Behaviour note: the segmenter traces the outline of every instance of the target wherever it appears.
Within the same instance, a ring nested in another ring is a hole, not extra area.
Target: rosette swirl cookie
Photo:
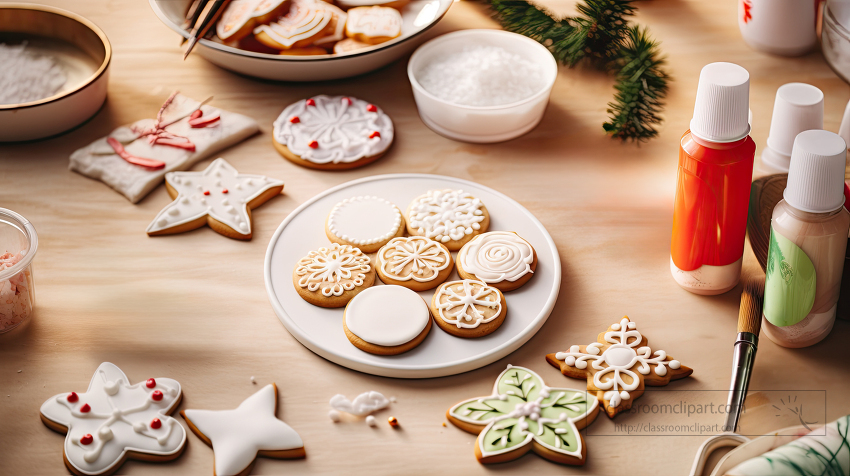
[[[342,201],[335,205],[328,217],[326,223],[326,236],[333,242],[355,246],[367,254],[377,251],[392,239],[403,235],[405,227],[401,212],[395,205],[384,199],[372,196],[357,196]]]
[[[346,307],[343,319],[343,325],[346,336],[353,345],[366,352],[379,355],[394,355],[406,352],[421,344],[431,329],[431,315],[427,304],[416,292],[401,286],[386,285],[372,287],[354,297]]]
[[[274,123],[274,143],[277,150],[287,159],[299,165],[315,169],[338,170],[360,167],[380,158],[389,148],[395,138],[392,120],[375,105],[359,99],[347,96],[329,96],[322,95],[297,102],[287,107]]]
[[[408,234],[427,237],[444,244],[449,250],[456,251],[473,238],[488,229],[490,220],[488,211],[481,200],[462,190],[445,189],[429,191],[413,200],[406,211]]]
[[[452,270],[453,260],[450,252],[444,245],[424,237],[412,236],[414,237],[398,237],[391,240],[379,250],[377,257],[377,272],[383,283],[403,286],[416,291],[422,291],[436,287],[448,278]]]
[[[356,295],[374,284],[375,272],[370,263],[370,259],[360,249],[347,245],[334,244],[312,251],[298,262],[293,273],[293,280],[296,291],[306,301],[317,306],[329,308],[343,307]]]
[[[491,333],[501,326],[504,321],[507,311],[507,304],[503,294],[497,288],[489,286],[482,282],[471,280],[463,280],[444,283],[437,290],[432,299],[430,307],[436,323],[445,331],[455,336],[470,338],[481,337]]]
[[[481,281],[504,292],[516,289],[523,285],[532,277],[537,265],[537,256],[533,247],[516,233],[499,231],[485,233],[476,237],[461,249],[457,257],[457,267],[459,276],[464,279],[471,279]]]

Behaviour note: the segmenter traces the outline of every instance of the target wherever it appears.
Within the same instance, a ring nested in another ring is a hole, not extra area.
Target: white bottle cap
[[[690,123],[690,131],[699,138],[707,141],[723,143],[733,142],[743,139],[749,134],[750,128],[748,121],[749,105],[749,73],[743,67],[730,63],[719,62],[708,64],[701,70],[693,117]]]
[[[808,130],[797,135],[794,142],[787,184],[783,198],[790,206],[806,212],[819,213],[830,212],[839,208],[844,204],[844,180],[847,146],[843,139],[835,133],[822,130]]]
[[[818,129],[823,129],[824,96],[821,90],[814,86],[802,83],[789,83],[782,86],[777,90],[770,129],[765,149],[762,153],[762,162],[778,170],[788,172],[794,140],[799,133],[807,130]]]

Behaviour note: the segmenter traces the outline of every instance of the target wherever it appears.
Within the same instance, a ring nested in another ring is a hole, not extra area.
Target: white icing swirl
[[[533,248],[528,242],[513,232],[486,232],[476,237],[462,248],[458,256],[458,260],[465,271],[486,283],[496,283],[504,281],[513,282],[534,271],[530,268],[534,258]]]

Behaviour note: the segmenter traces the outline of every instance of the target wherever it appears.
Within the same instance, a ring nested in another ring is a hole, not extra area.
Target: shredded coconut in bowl
[[[541,66],[503,48],[495,46],[467,46],[462,50],[448,55],[425,66],[416,78],[426,91],[441,99],[454,104],[473,106],[495,106],[509,104],[529,98],[544,88],[544,71]]]
[[[13,104],[21,104],[40,100],[56,94],[65,84],[67,80],[65,73],[52,57],[39,55],[27,49],[27,44],[11,45],[0,43],[0,105]]]

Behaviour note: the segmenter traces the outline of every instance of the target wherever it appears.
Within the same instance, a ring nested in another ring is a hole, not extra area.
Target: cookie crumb
[[[447,427],[446,423],[444,422],[442,422],[442,427]]]
[[[375,427],[377,426],[377,422],[374,416],[370,415],[368,416],[367,416],[365,420],[367,424],[371,427]]]
[[[18,370],[17,373],[22,373],[22,370]]]
[[[397,402],[397,400],[395,396],[391,396],[389,399],[390,402],[395,403]]]
[[[252,376],[251,375],[250,380],[252,384],[256,384],[256,380],[254,376]]]
[[[340,413],[336,410],[330,410],[328,414],[329,418],[335,423],[339,422],[341,420],[341,416]]]
[[[399,426],[399,423],[396,417],[391,416],[388,418],[388,422],[391,427],[395,428]]]

